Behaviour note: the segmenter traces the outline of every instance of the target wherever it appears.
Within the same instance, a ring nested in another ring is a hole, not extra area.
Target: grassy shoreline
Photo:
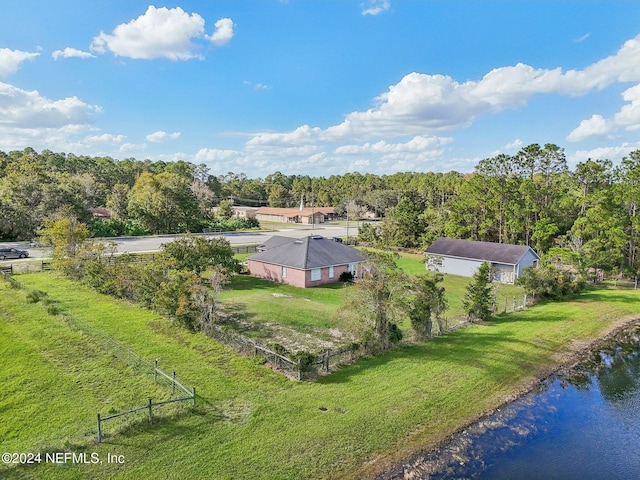
[[[499,317],[496,321],[463,329],[421,345],[407,347],[358,362],[316,382],[291,382],[249,358],[239,357],[228,348],[199,334],[190,334],[141,309],[102,296],[47,273],[19,277],[24,284],[47,291],[61,308],[93,323],[150,358],[159,357],[177,371],[183,381],[198,388],[198,412],[179,416],[152,426],[127,429],[98,446],[87,440],[87,451],[124,455],[127,463],[118,466],[50,465],[12,471],[50,478],[155,478],[161,470],[166,478],[202,477],[211,478],[360,478],[376,475],[391,465],[414,456],[416,452],[436,446],[461,427],[496,408],[561,365],[595,339],[603,337],[619,326],[621,320],[640,312],[640,291],[596,290],[564,303],[544,303],[525,311]],[[31,343],[25,341],[20,350],[2,344],[2,354],[27,355],[53,366],[62,381],[76,379],[79,373],[64,371],[66,364],[80,369],[87,351],[42,353],[38,332],[30,331]],[[71,381],[63,398],[55,398],[60,406],[86,395],[87,418],[111,407],[108,399],[88,394],[81,384],[75,389]],[[12,425],[15,440],[1,443],[10,451],[34,442],[43,432],[28,434],[32,425]],[[34,306],[24,317],[42,317],[33,329],[49,327],[55,321],[35,312],[40,307]],[[17,299],[11,313],[12,334],[17,334],[22,314]],[[94,373],[100,379],[116,366],[105,366],[101,360]],[[46,388],[39,378],[23,378],[17,383]],[[14,392],[10,390],[0,395],[0,408],[7,408],[7,402]],[[62,431],[52,428],[44,432],[51,439],[64,438]],[[8,300],[1,298],[0,315],[9,312]],[[68,335],[62,325],[56,325],[56,335]],[[29,424],[28,415],[20,420]],[[102,360],[101,352],[92,354]]]
[[[478,423],[486,420],[513,402],[535,391],[550,378],[562,371],[570,370],[589,358],[591,353],[619,335],[640,325],[640,313],[617,321],[613,322],[610,329],[603,335],[588,342],[583,342],[575,346],[570,350],[558,356],[563,359],[557,364],[543,370],[520,388],[504,398],[503,402],[473,418],[470,418],[466,424],[462,425],[456,430],[446,435],[438,442],[426,448],[415,451],[410,455],[405,457],[400,461],[393,459],[395,455],[389,459],[382,458],[372,469],[365,467],[359,473],[373,480],[395,480],[403,477],[405,465],[411,465],[429,455],[437,452],[446,447],[455,438]],[[359,478],[355,476],[350,478]]]

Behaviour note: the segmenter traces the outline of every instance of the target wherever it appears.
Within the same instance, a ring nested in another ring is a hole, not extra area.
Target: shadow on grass
[[[372,357],[361,358],[357,363],[343,367],[330,375],[320,378],[317,382],[321,384],[343,383],[351,381],[352,377],[360,375],[368,370],[383,368],[389,364],[398,361],[411,364],[418,368],[428,362],[445,362],[451,364],[453,369],[457,365],[467,369],[471,366],[483,370],[496,380],[504,379],[521,369],[541,364],[548,355],[548,350],[517,338],[515,332],[494,333],[473,331],[458,331],[434,339],[423,344],[403,347]]]
[[[587,292],[584,296],[577,298],[576,301],[581,302],[625,303],[626,304],[640,304],[640,292],[632,293],[633,290],[618,291],[611,289],[605,290],[595,290]]]
[[[271,290],[288,289],[294,292],[302,293],[307,292],[329,290],[336,290],[341,289],[345,286],[342,282],[338,282],[305,289],[268,280],[250,276],[251,275],[234,275],[226,287],[226,289],[235,291],[250,290],[254,290],[258,289],[263,290]]]
[[[498,326],[504,324],[513,324],[519,322],[541,322],[552,323],[564,321],[568,318],[566,312],[548,312],[537,310],[524,310],[524,311],[505,313],[500,313],[492,320],[484,324],[486,326]],[[548,302],[541,302],[537,305],[544,305]]]

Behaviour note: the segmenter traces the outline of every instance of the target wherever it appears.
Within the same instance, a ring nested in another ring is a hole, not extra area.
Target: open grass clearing
[[[629,290],[594,290],[573,301],[540,304],[528,310],[498,318],[493,322],[464,329],[424,344],[404,348],[348,366],[315,382],[293,382],[248,358],[238,357],[228,348],[200,334],[191,334],[144,310],[104,296],[49,273],[20,276],[21,282],[46,291],[64,310],[96,325],[141,353],[171,365],[186,383],[198,387],[198,413],[127,430],[100,446],[90,445],[89,451],[124,455],[126,464],[119,466],[66,465],[44,465],[26,470],[36,478],[159,478],[273,479],[364,478],[389,461],[402,460],[418,449],[426,448],[487,410],[495,407],[538,375],[557,365],[560,357],[608,331],[616,320],[640,312],[640,292]],[[33,382],[33,390],[51,396],[25,395],[20,403],[9,403],[3,391],[3,418],[23,409],[34,411],[57,399],[95,390],[81,378],[65,386],[64,392],[51,387],[46,378],[15,368],[16,382]],[[33,448],[43,436],[51,438],[65,434],[53,424],[47,422],[29,428],[15,427],[15,435],[2,443],[5,449]],[[38,358],[50,332],[42,331],[43,325],[33,324],[23,328],[34,341],[33,349],[2,347],[15,366]],[[60,350],[50,369],[60,375],[66,368],[107,370],[109,366],[86,364],[96,352],[79,349]],[[2,313],[3,328],[10,322],[21,323],[32,314],[18,298],[12,308],[13,321]],[[85,417],[84,408],[69,412],[69,421]],[[0,308],[6,313],[11,302],[6,295],[0,298]],[[126,385],[115,384],[110,388],[126,390]]]
[[[305,349],[309,351],[321,350],[346,343],[347,327],[342,320],[336,317],[336,313],[346,294],[349,287],[342,283],[338,283],[309,289],[300,288],[243,275],[235,275],[219,297],[228,316],[225,322],[244,335],[261,340],[266,343],[278,343],[293,351]]]
[[[48,314],[42,303],[26,304],[24,292],[10,289],[4,282],[0,282],[1,301],[0,308],[0,356],[2,360],[0,399],[0,410],[2,417],[0,424],[0,443],[5,447],[11,446],[13,451],[52,450],[75,444],[82,445],[93,440],[96,433],[96,414],[121,411],[145,404],[146,399],[163,400],[170,398],[170,391],[153,383],[153,378],[139,375],[126,365],[99,348],[83,333],[71,328],[59,317]],[[104,427],[108,434],[114,422]]]
[[[250,337],[260,339],[266,343],[278,343],[293,351],[301,350],[318,351],[334,346],[339,346],[358,339],[350,337],[348,325],[336,314],[348,294],[350,285],[339,283],[306,289],[294,287],[244,275],[234,276],[219,297],[228,315],[225,322],[241,333]],[[449,304],[445,316],[451,324],[457,323],[464,315],[462,300],[470,278],[446,274],[443,282]],[[521,302],[525,291],[518,286],[495,283],[496,297],[499,312],[503,311],[505,304],[512,311],[513,295]],[[411,276],[425,273],[424,254],[401,253],[397,259],[398,266]],[[411,338],[410,324],[407,319],[399,324],[407,339]],[[244,262],[250,254],[234,256]]]

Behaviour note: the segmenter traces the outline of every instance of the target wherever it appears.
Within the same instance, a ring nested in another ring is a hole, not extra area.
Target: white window
[[[282,278],[286,278],[287,276],[287,267],[283,266],[282,269]]]
[[[311,281],[317,281],[321,279],[321,269],[317,268],[319,269],[312,269],[311,272]]]
[[[334,278],[334,266],[330,266],[329,269],[329,278]]]
[[[348,266],[348,271],[352,273],[355,273],[356,268],[356,264],[354,263],[350,263]]]

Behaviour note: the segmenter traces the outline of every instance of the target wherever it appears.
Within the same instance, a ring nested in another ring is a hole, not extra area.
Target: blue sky
[[[472,171],[478,160],[501,153],[513,154],[530,143],[554,143],[564,148],[571,166],[590,157],[617,160],[640,147],[640,1],[590,1],[322,0],[184,1],[151,4],[134,0],[21,0],[0,2],[0,150],[9,151],[29,147],[85,155],[205,163],[214,175],[243,172],[253,179],[278,171],[287,174],[329,175],[355,171],[388,174],[400,171]]]

